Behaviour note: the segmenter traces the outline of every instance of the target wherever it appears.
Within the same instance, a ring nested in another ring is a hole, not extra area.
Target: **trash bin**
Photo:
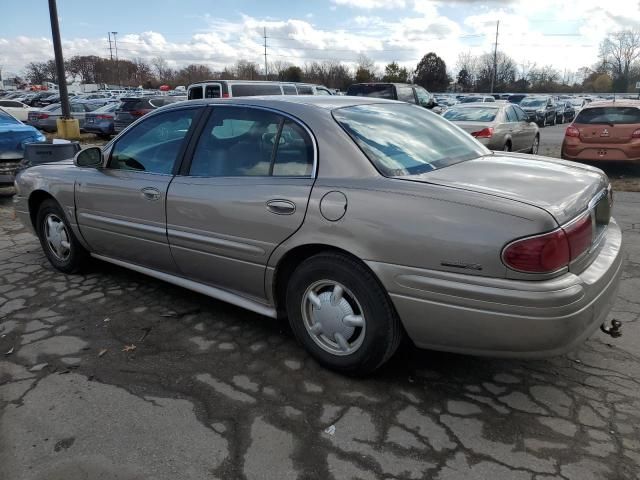
[[[55,162],[73,158],[77,152],[81,150],[80,144],[76,141],[60,143],[56,142],[44,141],[46,142],[36,142],[26,144],[24,148],[24,156],[19,168],[22,169],[37,165],[44,163]]]

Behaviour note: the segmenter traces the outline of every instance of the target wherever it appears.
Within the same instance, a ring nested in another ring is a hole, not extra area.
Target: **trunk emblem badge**
[[[602,131],[601,136],[602,137],[608,137],[609,135],[609,133],[607,129],[606,128]]]

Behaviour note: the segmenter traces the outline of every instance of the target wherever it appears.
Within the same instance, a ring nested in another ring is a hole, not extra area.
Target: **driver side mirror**
[[[99,147],[89,147],[77,153],[74,159],[74,164],[79,167],[98,168],[102,166],[103,160],[102,149]]]

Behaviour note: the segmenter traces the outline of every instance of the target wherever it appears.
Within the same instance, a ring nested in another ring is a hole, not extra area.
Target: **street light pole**
[[[58,19],[56,0],[48,0],[51,26],[57,75],[58,79],[58,85],[62,110],[62,119],[71,119],[69,102],[64,65]]]
[[[113,36],[114,40],[116,59],[116,70],[118,86],[120,89],[121,85],[120,83],[119,68],[118,49],[117,44],[117,40],[116,36],[119,32],[111,32]]]

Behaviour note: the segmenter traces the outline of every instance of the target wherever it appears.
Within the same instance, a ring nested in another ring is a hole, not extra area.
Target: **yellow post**
[[[62,139],[75,140],[80,139],[80,135],[79,122],[77,119],[57,119],[56,123],[57,125],[57,137]]]

